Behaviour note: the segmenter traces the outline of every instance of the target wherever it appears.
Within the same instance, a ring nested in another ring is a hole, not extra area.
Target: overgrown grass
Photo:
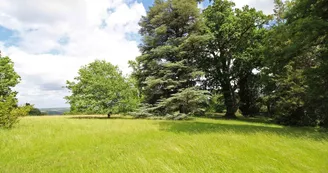
[[[292,173],[302,172],[328,172],[328,133],[318,132],[311,128],[295,128],[250,122],[206,119],[198,119],[180,122],[168,121],[138,120],[126,118],[119,118],[107,119],[103,117],[84,116],[79,118],[71,117],[29,117],[23,118],[18,126],[11,130],[0,130],[0,173],[16,173],[29,172],[34,173],[65,172],[69,173],[78,172],[88,172],[92,173],[99,172],[154,172],[158,173],[163,172],[193,172],[197,173],[206,172],[284,172]]]

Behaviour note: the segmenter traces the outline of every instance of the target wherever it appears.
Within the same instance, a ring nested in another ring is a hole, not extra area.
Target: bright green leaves
[[[71,113],[94,114],[105,114],[109,112],[114,112],[114,113],[131,111],[138,106],[139,102],[138,92],[133,80],[128,78],[124,77],[118,67],[104,61],[98,61],[98,60],[88,65],[83,67],[79,71],[79,76],[75,78],[74,82],[67,81],[67,88],[72,92],[72,96],[67,96],[66,98],[68,102],[71,106]]]
[[[21,116],[26,116],[30,110],[30,107],[26,106],[27,107],[17,107],[17,105],[16,92],[12,91],[12,88],[16,86],[20,81],[20,76],[15,72],[14,68],[14,64],[9,57],[1,57],[0,55],[0,127],[9,128],[11,128],[14,124],[18,122],[18,117]]]
[[[20,76],[16,73],[14,69],[14,65],[12,61],[11,61],[9,57],[0,57],[0,96],[2,97],[6,97],[12,94],[14,94],[11,88],[17,85],[20,81]]]

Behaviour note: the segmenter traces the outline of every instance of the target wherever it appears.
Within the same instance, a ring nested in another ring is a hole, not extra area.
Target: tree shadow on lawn
[[[276,124],[272,118],[268,117],[261,115],[263,116],[257,116],[257,115],[250,117],[245,117],[240,115],[240,116],[237,117],[239,118],[235,120],[239,121],[252,123],[256,123],[271,124]],[[218,120],[227,120],[224,116],[224,114],[222,113],[210,113],[212,114],[208,114],[205,118],[209,119]]]
[[[73,116],[75,117],[69,117],[69,119],[77,119],[81,120],[85,119],[104,120],[134,120],[130,117],[116,116],[108,118],[107,116],[75,116],[77,117]]]
[[[177,133],[199,134],[204,133],[231,132],[235,133],[248,135],[250,134],[254,134],[258,132],[266,132],[278,135],[285,136],[293,138],[306,138],[314,140],[323,140],[328,141],[328,132],[320,132],[316,130],[318,129],[313,128],[301,127],[303,128],[297,127],[290,127],[270,126],[258,124],[250,125],[252,124],[224,124],[218,123],[198,122],[184,121],[182,122],[159,122],[160,130],[162,130]]]

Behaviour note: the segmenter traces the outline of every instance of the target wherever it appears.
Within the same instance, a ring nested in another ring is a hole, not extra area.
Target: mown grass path
[[[292,173],[303,172],[323,173],[328,172],[328,133],[318,132],[310,128],[295,128],[266,124],[236,121],[205,119],[198,119],[180,122],[168,121],[138,120],[118,117],[111,119],[97,116],[61,117],[24,117],[15,129],[9,130],[0,129],[0,173],[18,173],[29,172],[34,173],[65,172],[69,173],[80,172],[88,172],[92,173],[101,172],[105,173],[114,172],[152,172],[156,173],[181,172],[191,173],[214,172],[280,172]]]

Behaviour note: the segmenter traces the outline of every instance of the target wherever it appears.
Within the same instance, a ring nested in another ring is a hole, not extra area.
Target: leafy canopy
[[[10,128],[18,122],[18,117],[21,116],[26,116],[30,110],[30,107],[27,106],[23,107],[18,107],[17,104],[17,99],[15,98],[17,93],[12,90],[12,88],[16,86],[19,82],[20,80],[20,76],[15,72],[14,68],[14,64],[9,57],[2,57],[0,53],[0,127],[9,128]]]
[[[67,88],[71,91],[72,95],[65,98],[71,106],[71,113],[94,114],[106,114],[109,112],[117,113],[122,112],[126,112],[131,111],[137,107],[139,103],[139,98],[137,89],[134,84],[134,82],[131,78],[124,77],[118,67],[113,65],[109,62],[96,60],[96,61],[89,64],[81,68],[78,72],[79,76],[75,78],[75,81],[67,81]]]

